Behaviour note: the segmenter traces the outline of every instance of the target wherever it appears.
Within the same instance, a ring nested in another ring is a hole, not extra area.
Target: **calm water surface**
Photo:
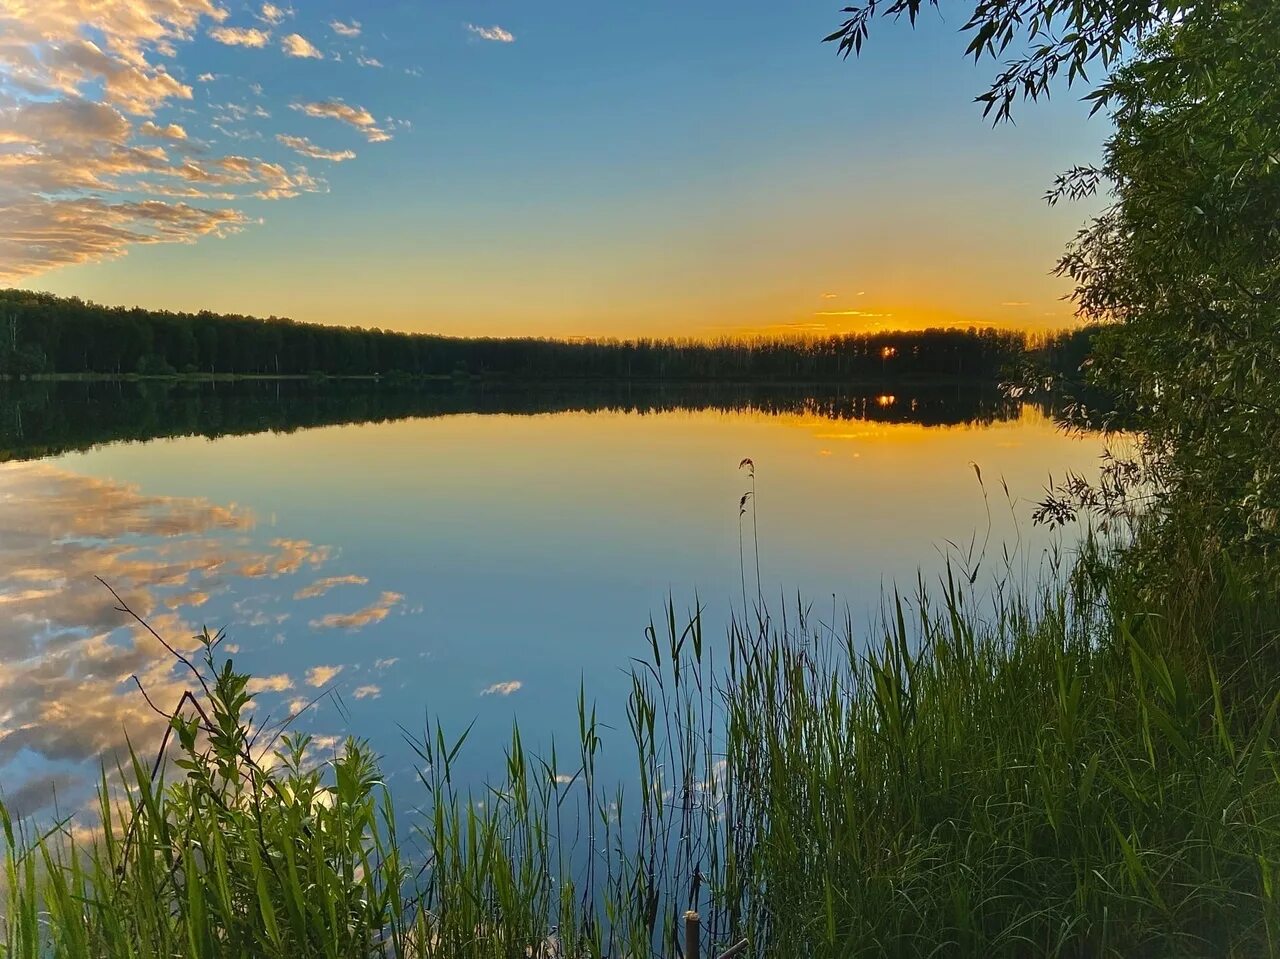
[[[105,578],[163,635],[184,646],[200,627],[225,628],[237,662],[257,676],[256,712],[277,717],[332,689],[298,724],[321,738],[356,732],[374,741],[394,786],[410,791],[414,765],[400,729],[420,730],[428,714],[459,731],[477,721],[462,762],[465,776],[498,772],[513,717],[533,744],[574,734],[580,681],[625,740],[623,669],[647,648],[642,629],[670,595],[681,610],[701,601],[710,638],[741,603],[739,498],[749,485],[739,460],[755,460],[761,575],[766,596],[802,594],[819,609],[848,605],[856,622],[871,622],[885,587],[939,574],[948,545],[987,539],[988,507],[972,466],[980,465],[990,500],[992,557],[1007,543],[1032,576],[1051,537],[1030,523],[1030,509],[1051,475],[1094,470],[1103,441],[1063,436],[1036,407],[987,406],[958,396],[873,393],[815,400],[791,394],[777,403],[745,398],[610,402],[522,397],[438,397],[429,404],[368,399],[348,417],[288,406],[259,386],[251,406],[221,407],[200,393],[138,399],[135,391],[51,393],[23,403],[7,396],[2,413],[9,460],[0,469],[0,781],[20,812],[79,808],[100,758],[131,734],[140,747],[156,741],[156,723],[129,678],[137,674],[158,703],[176,702],[183,679],[156,644],[126,623],[94,576]],[[283,433],[145,438],[195,429],[211,434],[337,422]],[[755,578],[748,513],[747,562]]]

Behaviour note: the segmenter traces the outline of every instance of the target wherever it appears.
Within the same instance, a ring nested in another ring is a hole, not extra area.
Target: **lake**
[[[475,781],[498,771],[514,718],[531,748],[546,748],[553,735],[575,740],[580,685],[624,740],[625,668],[648,648],[643,629],[671,597],[679,612],[702,604],[706,634],[713,639],[758,588],[772,604],[811,603],[820,619],[844,612],[871,627],[885,591],[939,577],[947,555],[985,553],[984,571],[1011,564],[1017,576],[1034,580],[1057,539],[1030,519],[1050,477],[1094,471],[1104,441],[1059,432],[1048,409],[961,387],[880,386],[868,389],[485,386],[258,381],[180,385],[143,382],[7,384],[0,391],[0,698],[0,782],[19,813],[74,810],[86,804],[100,760],[131,738],[141,753],[154,753],[161,727],[131,677],[165,709],[174,705],[186,681],[170,656],[119,611],[99,576],[160,634],[184,650],[199,628],[226,629],[226,650],[255,676],[255,714],[276,719],[317,700],[295,723],[325,747],[350,731],[373,741],[393,789],[413,789],[414,757],[404,738],[436,715],[458,733],[475,721],[458,770]],[[743,458],[755,464],[755,500],[739,507],[752,482]]]

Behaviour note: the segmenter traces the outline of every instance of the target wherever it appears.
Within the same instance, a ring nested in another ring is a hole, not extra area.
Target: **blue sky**
[[[843,61],[820,39],[840,22],[838,2],[586,4],[294,2],[291,7],[195,0],[115,0],[59,0],[37,7],[0,0],[0,161],[27,172],[0,191],[12,233],[0,223],[0,280],[115,303],[284,315],[310,320],[475,334],[610,335],[818,331],[975,322],[1058,327],[1071,322],[1064,284],[1048,276],[1055,256],[1090,210],[1047,207],[1041,198],[1056,171],[1096,157],[1106,122],[1089,120],[1074,91],[1016,112],[1017,124],[991,129],[972,102],[996,67],[964,60],[960,13],[878,25],[860,60]],[[86,145],[87,104],[121,117],[94,116],[104,135]],[[55,221],[61,258],[48,256],[41,229]],[[105,65],[66,53],[85,44],[97,49]],[[107,240],[94,230],[104,216],[123,234]],[[90,228],[84,244],[67,241],[72,228]]]

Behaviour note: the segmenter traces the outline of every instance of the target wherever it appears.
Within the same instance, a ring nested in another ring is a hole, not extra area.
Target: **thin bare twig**
[[[199,669],[183,654],[171,645],[162,637],[136,612],[119,595],[101,576],[94,577],[109,591],[117,603],[117,610],[128,615],[144,628],[152,636],[172,655],[188,668],[196,678],[207,696],[212,699],[212,693]]]

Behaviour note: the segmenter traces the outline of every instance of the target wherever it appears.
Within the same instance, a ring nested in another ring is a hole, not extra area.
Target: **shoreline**
[[[381,374],[289,374],[195,373],[158,374],[120,373],[68,373],[0,374],[0,383],[100,383],[139,382],[185,384],[257,382],[285,382],[323,384],[331,382],[363,382],[380,385],[400,386],[433,384],[472,385],[510,385],[526,387],[582,385],[594,387],[614,385],[639,386],[832,388],[846,388],[894,385],[942,387],[953,386],[998,389],[1002,380],[965,376],[900,375],[866,376],[850,379],[815,379],[639,377],[563,377],[515,376],[507,374],[472,374],[465,376],[441,374],[406,374],[395,371]]]

